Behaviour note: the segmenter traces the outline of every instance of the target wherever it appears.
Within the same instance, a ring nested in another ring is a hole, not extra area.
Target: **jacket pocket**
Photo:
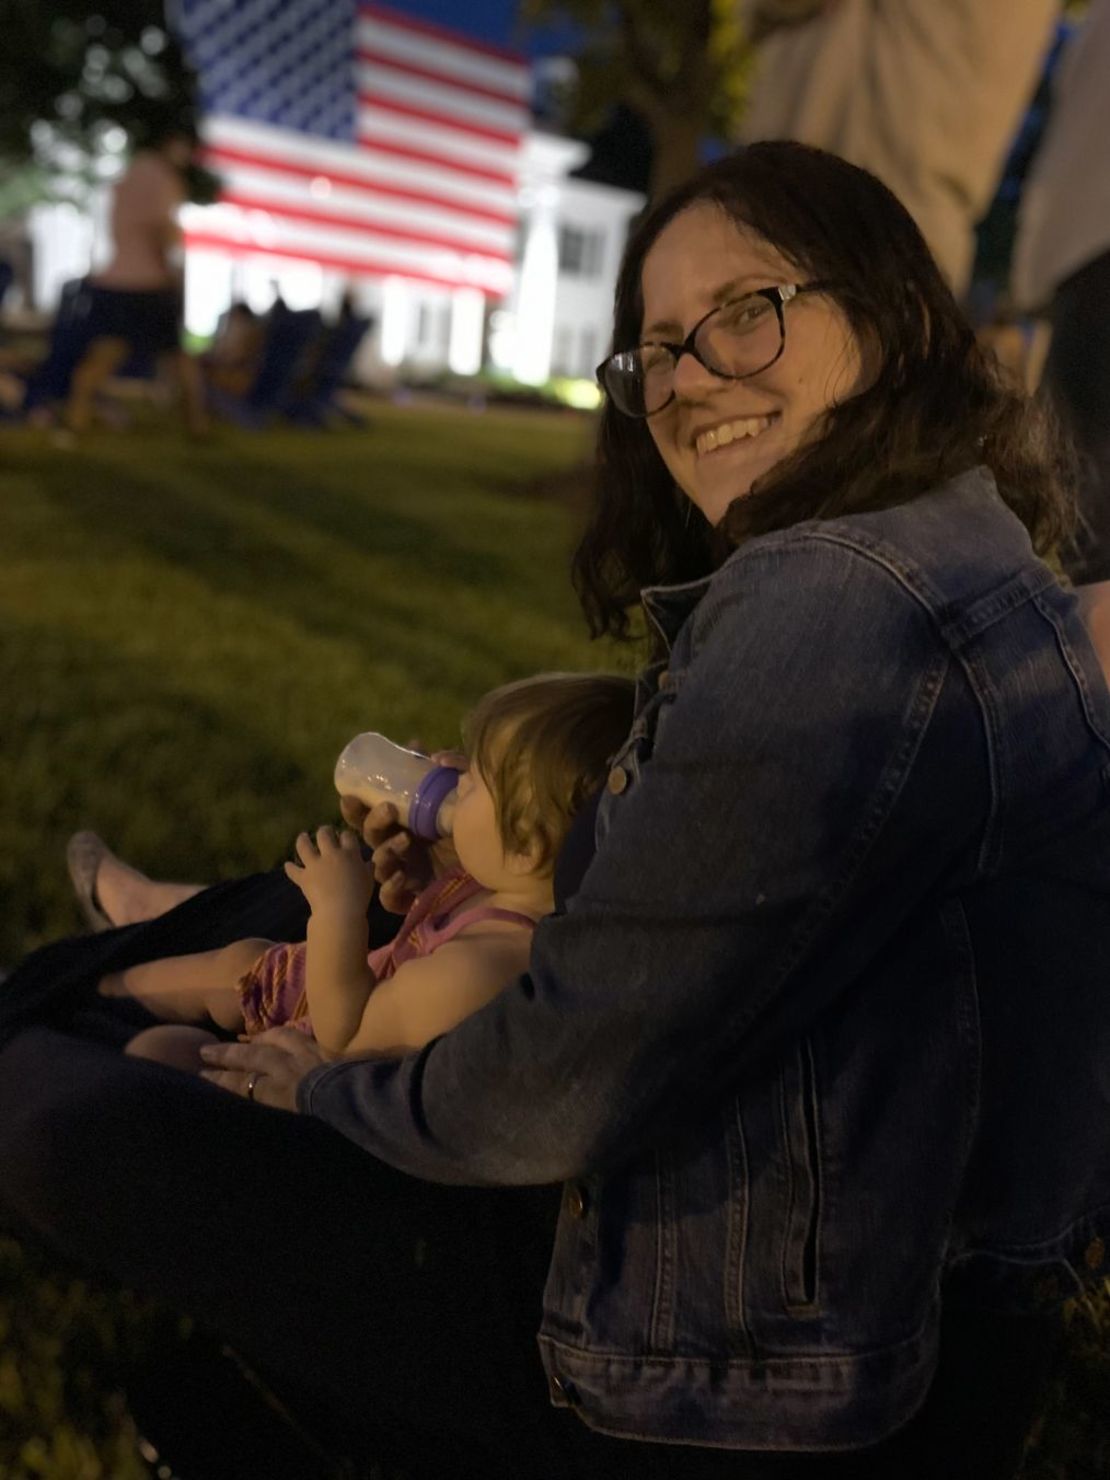
[[[811,1313],[819,1303],[819,1278],[821,1187],[819,1100],[815,1060],[811,1038],[801,1039],[785,1063],[780,1080],[782,1119],[788,1177],[788,1196],[782,1255],[782,1284],[786,1310]]]

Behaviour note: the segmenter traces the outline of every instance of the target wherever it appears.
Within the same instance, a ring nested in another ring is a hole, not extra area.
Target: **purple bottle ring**
[[[460,774],[454,767],[436,765],[424,776],[415,791],[410,808],[408,828],[411,833],[425,841],[436,842],[440,836],[436,822],[440,808],[445,798],[457,788]]]

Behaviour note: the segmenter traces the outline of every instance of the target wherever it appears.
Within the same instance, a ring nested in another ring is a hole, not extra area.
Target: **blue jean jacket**
[[[1107,1270],[1110,1212],[1110,699],[1072,598],[1032,554],[1025,532],[979,469],[899,509],[806,524],[751,540],[706,582],[645,593],[647,611],[670,646],[669,660],[643,675],[634,730],[615,762],[598,820],[599,850],[567,912],[540,923],[529,972],[457,1029],[404,1060],[331,1064],[303,1082],[301,1105],[391,1164],[431,1181],[504,1184],[567,1181],[539,1337],[555,1400],[607,1432],[748,1449],[838,1449],[870,1444],[901,1426],[922,1402],[934,1371],[941,1300],[1002,1309],[1047,1309]]]

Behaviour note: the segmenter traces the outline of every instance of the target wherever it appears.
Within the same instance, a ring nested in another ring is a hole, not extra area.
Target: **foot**
[[[117,922],[105,910],[100,899],[98,885],[102,862],[109,852],[99,837],[90,830],[75,833],[69,840],[66,850],[67,868],[81,912],[91,929],[96,933],[110,928]]]
[[[154,918],[199,892],[202,886],[155,881],[117,857],[95,833],[81,832],[72,838],[67,849],[69,872],[82,911],[94,931],[136,923]]]

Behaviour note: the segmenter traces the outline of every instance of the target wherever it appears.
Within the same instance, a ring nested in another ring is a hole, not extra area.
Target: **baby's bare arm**
[[[375,986],[375,978],[367,963],[368,935],[366,911],[373,885],[369,865],[362,859],[357,838],[348,833],[337,836],[332,828],[320,828],[314,841],[308,834],[301,834],[296,841],[297,863],[286,864],[286,872],[306,896],[312,911],[307,930],[306,997],[316,1039],[325,1048],[333,1052],[341,1050],[357,1030],[369,997]]]
[[[424,1046],[430,1040],[446,1032],[494,998],[508,984],[527,969],[532,931],[503,922],[480,922],[428,956],[407,962],[374,989],[365,1004],[360,1023],[342,1051],[345,1058],[375,1054],[400,1056]]]

